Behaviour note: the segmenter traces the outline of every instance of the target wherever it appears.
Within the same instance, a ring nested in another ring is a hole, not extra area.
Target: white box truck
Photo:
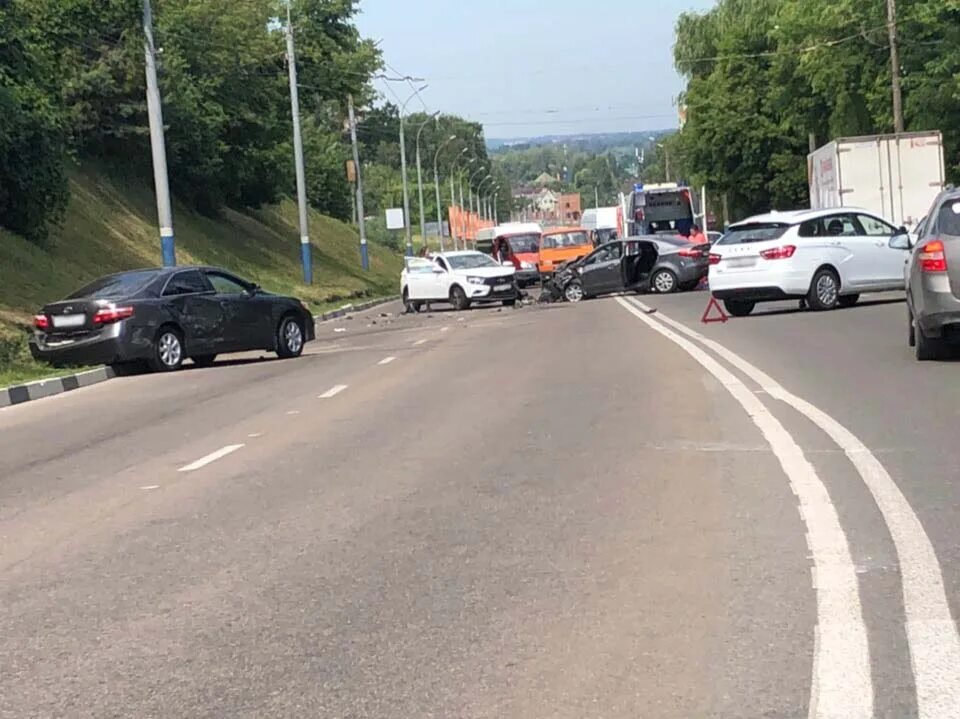
[[[811,208],[818,209],[850,206],[868,209],[884,217],[896,226],[913,227],[928,211],[934,199],[944,186],[945,176],[942,137],[939,131],[836,139],[807,156]]]

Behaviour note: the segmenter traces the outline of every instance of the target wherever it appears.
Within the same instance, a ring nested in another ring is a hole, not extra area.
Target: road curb
[[[68,392],[79,388],[89,386],[115,378],[117,374],[115,370],[109,367],[100,367],[95,369],[61,377],[56,377],[4,388],[0,388],[0,408],[7,407]],[[317,324],[346,316],[350,313],[365,311],[384,304],[398,300],[399,295],[367,301],[356,305],[350,304],[323,314],[315,320]]]
[[[0,389],[0,408],[11,406],[43,398],[60,394],[106,381],[117,376],[116,371],[109,367],[100,367],[95,369],[61,377],[50,378],[29,383]]]
[[[352,313],[365,311],[381,305],[389,303],[400,299],[400,296],[391,296],[389,297],[376,299],[355,305],[351,304],[346,305],[336,310],[322,314],[316,321],[316,323],[325,322],[334,319],[340,318]]]

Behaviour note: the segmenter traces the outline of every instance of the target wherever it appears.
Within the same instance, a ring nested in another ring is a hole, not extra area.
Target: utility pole
[[[424,198],[421,163],[420,140],[421,133],[426,125],[432,120],[436,121],[439,111],[428,117],[419,127],[417,132],[415,144],[416,150],[417,179],[418,183],[419,214],[421,234],[421,243],[425,248],[427,244],[425,222]]]
[[[494,192],[493,201],[493,216],[495,225],[499,224],[498,219],[498,200],[499,188]]]
[[[405,135],[403,111],[401,109],[400,118],[400,144],[402,175],[402,184],[403,204],[406,244],[406,252],[407,256],[413,256],[413,250],[411,224],[409,214],[409,196],[407,180],[406,154],[405,151]]]
[[[904,133],[904,124],[898,42],[896,0],[887,0],[888,22],[891,68],[891,80],[893,104],[894,127],[895,133]]]
[[[174,235],[162,112],[162,103],[158,84],[156,68],[156,54],[152,29],[152,12],[150,0],[143,0],[143,20],[147,103],[159,229],[160,233],[162,262],[167,267],[176,265]]]
[[[461,227],[461,237],[463,245],[463,249],[467,249],[467,218],[464,205],[463,186],[463,176],[461,172],[459,179],[459,198]]]
[[[450,205],[452,209],[456,207],[455,185],[453,172],[451,170],[450,181]],[[458,248],[457,229],[453,221],[453,217],[451,212],[451,226],[450,228],[453,245],[455,252]]]
[[[362,269],[369,270],[369,262],[367,242],[365,227],[362,180],[356,129],[356,122],[352,94],[348,94],[348,111],[353,158],[356,176],[355,201],[355,206],[357,210],[357,221],[360,239],[360,248]]]
[[[595,208],[599,208],[599,201],[598,186],[595,185]]]
[[[296,63],[290,5],[288,0],[287,11],[286,40],[294,139],[294,148],[299,215],[301,254],[304,283],[310,285],[313,279],[311,249],[309,235],[306,190],[305,170],[300,118]]]

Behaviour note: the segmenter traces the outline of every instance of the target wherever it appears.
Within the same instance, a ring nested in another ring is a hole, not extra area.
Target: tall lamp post
[[[415,97],[419,97],[419,93],[426,89],[429,86],[425,84],[419,88],[415,88],[412,94],[401,104],[399,112],[400,130],[400,142],[404,218],[407,255],[413,256],[412,233],[410,219],[410,209],[407,173],[405,143],[405,127],[404,118],[407,104]]]
[[[423,184],[422,179],[420,141],[420,137],[423,129],[432,120],[436,120],[439,115],[439,110],[428,117],[419,127],[417,131],[415,144],[416,148],[416,158],[419,206],[419,214],[421,234],[421,242],[425,244],[426,240],[424,202]]]
[[[469,176],[468,183],[468,190],[470,205],[470,210],[472,214],[474,212],[473,189],[475,179],[479,174],[488,171],[485,166],[481,165]]]
[[[440,241],[440,245],[441,253],[444,249],[443,240],[443,222],[442,209],[440,197],[439,181],[438,160],[440,154],[447,145],[457,139],[457,135],[451,135],[439,146],[435,154],[433,162],[437,210],[438,230]]]
[[[457,204],[456,200],[454,176],[459,173],[458,164],[463,157],[470,150],[464,146],[451,164],[450,173],[450,195],[451,207],[455,207]],[[457,228],[451,224],[451,234],[454,250],[458,250],[457,235]]]
[[[485,198],[481,191],[481,189],[486,182],[493,180],[493,175],[487,175],[479,184],[477,189],[480,206],[481,215],[486,221],[490,219],[487,212]]]
[[[466,165],[459,174],[459,199],[461,223],[461,238],[463,241],[463,248],[467,250],[467,237],[468,231],[467,220],[467,216],[464,211],[463,178],[465,172],[473,163],[477,161],[477,157],[472,157],[467,161]]]

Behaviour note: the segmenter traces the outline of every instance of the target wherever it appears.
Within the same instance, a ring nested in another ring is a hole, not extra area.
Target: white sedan
[[[724,302],[726,309],[734,316],[748,316],[757,303],[798,298],[815,311],[855,305],[862,293],[904,289],[904,265],[907,255],[905,251],[891,245],[891,238],[900,231],[870,211],[853,208],[832,209],[777,212],[756,216],[734,225],[710,250],[709,286],[713,295]]]
[[[474,303],[500,302],[508,306],[513,306],[519,298],[514,266],[502,266],[489,255],[473,251],[437,253],[429,258],[405,258],[405,267],[401,274],[401,291],[404,302],[408,309],[418,311],[424,302],[449,302],[458,310],[464,310]]]

